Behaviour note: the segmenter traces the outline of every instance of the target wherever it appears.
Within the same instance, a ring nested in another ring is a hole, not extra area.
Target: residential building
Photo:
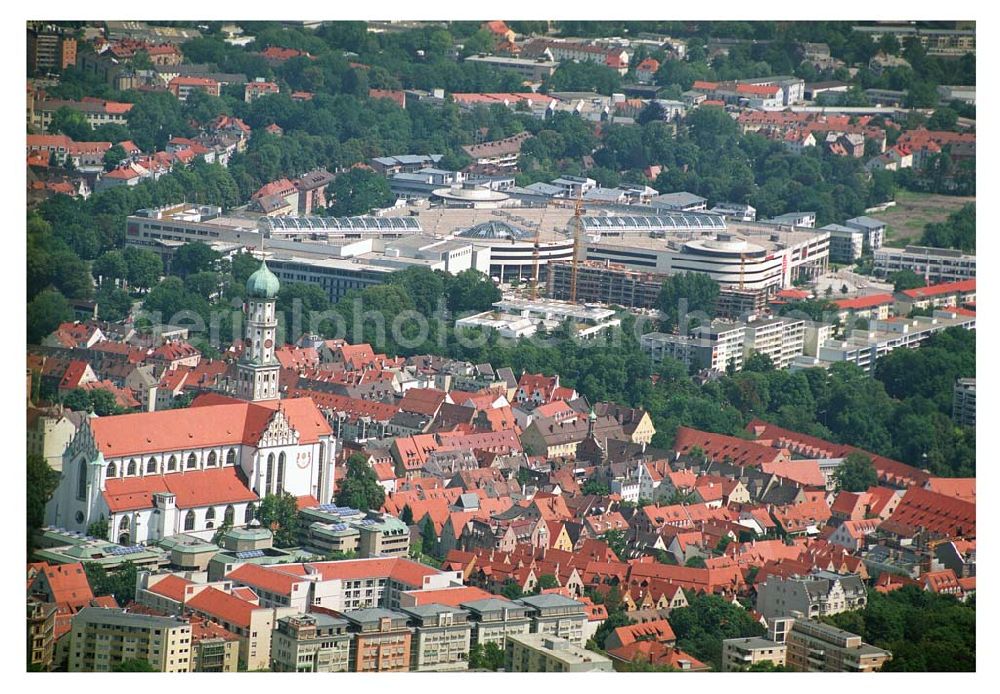
[[[77,55],[77,41],[71,34],[69,30],[61,30],[54,26],[32,26],[27,29],[27,47],[28,73],[32,75],[44,75],[62,71],[69,67],[75,66]]]
[[[746,322],[743,345],[745,359],[755,352],[768,356],[776,369],[783,369],[788,367],[796,357],[804,353],[805,320],[779,316],[756,318]]]
[[[876,275],[883,277],[902,270],[910,270],[930,283],[954,282],[974,278],[976,274],[976,256],[965,253],[959,250],[917,246],[907,246],[903,249],[882,247],[874,252],[874,271]]]
[[[713,213],[719,214],[736,221],[747,222],[754,222],[756,219],[756,209],[748,204],[733,203],[725,202],[717,202],[709,211]]]
[[[307,614],[302,613],[286,616],[277,621],[271,635],[270,669],[274,672],[348,672],[350,663],[350,648],[352,636],[348,629],[350,621],[320,612],[314,612]]]
[[[194,619],[190,621],[192,630],[190,672],[237,672],[239,664],[239,637],[221,626],[209,621]]]
[[[516,168],[521,148],[525,141],[531,137],[531,133],[523,132],[500,140],[462,146],[465,153],[472,158],[476,165],[494,167],[501,170]]]
[[[976,318],[973,312],[953,310],[935,310],[932,317],[920,316],[912,319],[901,317],[885,320],[874,320],[867,330],[852,330],[843,340],[829,339],[819,345],[817,352],[818,366],[843,361],[855,363],[866,372],[870,372],[879,357],[897,348],[913,348],[918,346],[932,335],[952,327],[961,327],[968,330],[976,329]]]
[[[370,608],[340,613],[349,623],[349,631],[354,636],[350,644],[349,663],[351,672],[406,672],[410,670],[411,633],[407,626],[408,618],[406,614],[397,611],[380,608]]]
[[[518,601],[528,608],[527,615],[531,622],[531,633],[558,637],[582,647],[584,643],[583,633],[587,622],[586,607],[582,602],[554,593],[523,597]]]
[[[192,625],[187,620],[177,617],[162,617],[130,613],[125,609],[93,607],[84,607],[72,617],[69,651],[69,672],[111,672],[116,665],[128,660],[146,660],[156,671],[169,673],[190,671]]]
[[[29,598],[27,602],[27,637],[28,665],[47,671],[51,670],[53,665],[55,621],[58,608],[56,604]]]
[[[529,634],[531,630],[531,621],[527,615],[529,608],[525,605],[518,602],[513,602],[497,596],[464,602],[459,605],[468,613],[468,619],[472,626],[471,643],[481,645],[493,643],[503,648],[506,639],[512,636]]]
[[[787,652],[786,665],[791,670],[799,672],[871,672],[879,670],[892,656],[890,652],[862,642],[862,637],[826,624],[804,618],[796,618],[787,636]]]
[[[665,357],[671,357],[680,361],[691,371],[699,371],[705,369],[723,373],[728,369],[741,370],[743,364],[746,327],[743,323],[715,320],[711,324],[699,326],[686,335],[659,333],[649,333],[641,336],[640,344],[644,352],[648,354],[653,362],[658,363]]]
[[[945,283],[905,290],[896,294],[896,314],[906,316],[914,309],[922,309],[960,307],[974,304],[976,300],[976,281],[975,278],[961,281]]]
[[[468,669],[468,655],[470,650],[472,625],[468,620],[469,613],[465,610],[445,605],[431,603],[408,607],[401,607],[400,611],[410,616],[410,627],[413,632],[410,649],[410,671],[419,672],[435,672],[462,671]]]
[[[220,82],[214,79],[205,77],[183,76],[177,76],[170,80],[168,84],[168,90],[182,102],[186,101],[191,92],[200,91],[211,96],[220,96]]]
[[[952,419],[958,426],[976,427],[976,378],[958,378],[955,384],[953,392],[953,400]]]
[[[258,77],[245,85],[244,92],[244,99],[246,103],[250,103],[260,97],[271,94],[277,94],[281,91],[277,83],[267,81],[265,78]]]
[[[773,574],[757,585],[756,609],[768,619],[793,616],[794,611],[813,618],[838,614],[842,612],[863,609],[866,603],[866,589],[860,576],[853,574],[843,575],[825,571],[818,571],[805,577],[794,576],[786,578]]]
[[[613,672],[612,660],[593,651],[587,650],[565,639],[538,633],[520,635],[508,635],[505,644],[505,670],[510,672]]]
[[[758,663],[769,662],[776,666],[785,666],[787,646],[783,643],[778,643],[768,638],[756,637],[739,638],[725,639],[722,643],[722,672],[741,672]]]

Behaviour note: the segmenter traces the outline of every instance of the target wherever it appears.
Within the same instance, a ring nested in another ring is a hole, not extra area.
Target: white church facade
[[[222,525],[243,526],[251,523],[260,500],[270,493],[289,493],[313,503],[329,503],[333,495],[335,447],[332,429],[315,403],[309,398],[278,399],[277,378],[280,366],[274,356],[274,302],[278,289],[277,280],[264,265],[248,279],[248,320],[246,349],[238,370],[245,385],[240,399],[212,393],[200,395],[185,409],[90,418],[81,426],[64,454],[61,481],[45,512],[47,524],[84,533],[91,524],[103,518],[108,521],[108,539],[124,544],[152,543],[181,532],[209,539]]]

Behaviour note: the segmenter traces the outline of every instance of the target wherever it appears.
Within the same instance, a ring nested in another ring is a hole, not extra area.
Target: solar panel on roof
[[[235,556],[239,559],[247,559],[263,557],[264,555],[264,551],[259,549],[251,550],[240,551],[236,552]]]

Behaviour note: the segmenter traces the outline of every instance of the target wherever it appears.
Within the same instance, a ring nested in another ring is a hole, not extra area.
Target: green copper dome
[[[259,298],[272,299],[276,297],[279,291],[280,285],[278,278],[270,270],[266,265],[266,261],[262,261],[261,267],[249,277],[246,285],[248,298]]]

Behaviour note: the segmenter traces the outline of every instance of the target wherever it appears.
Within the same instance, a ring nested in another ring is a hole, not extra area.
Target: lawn
[[[975,202],[975,197],[964,197],[915,192],[900,190],[896,196],[896,205],[883,212],[876,213],[871,216],[888,223],[885,245],[899,247],[918,241],[926,224],[946,220],[948,216],[970,202]]]

